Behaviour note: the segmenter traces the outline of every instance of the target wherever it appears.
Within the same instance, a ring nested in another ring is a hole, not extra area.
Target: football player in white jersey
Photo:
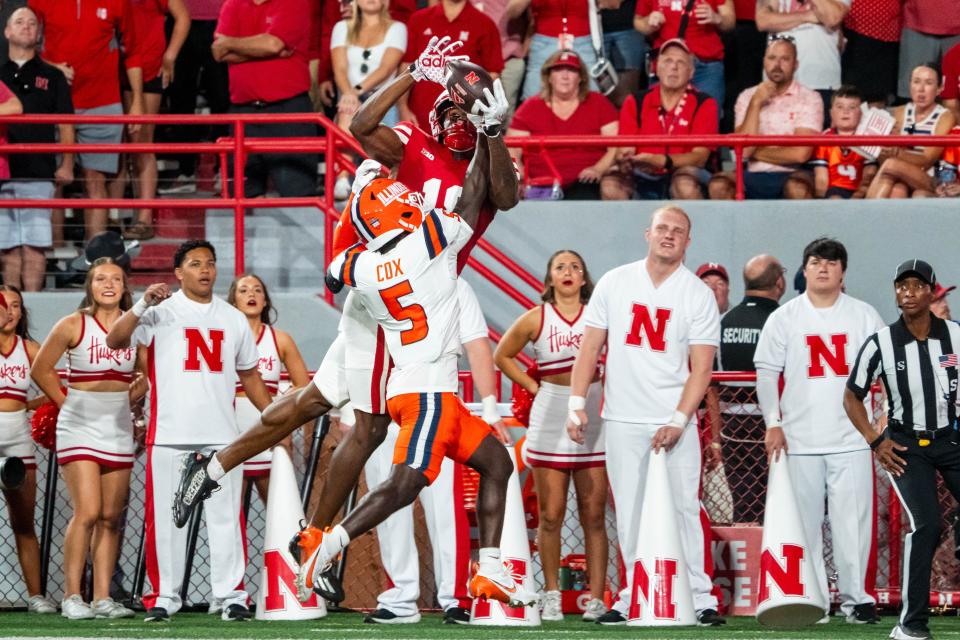
[[[513,468],[508,454],[486,423],[472,415],[456,396],[459,308],[456,292],[456,256],[469,240],[486,193],[488,164],[510,162],[501,146],[488,145],[484,134],[480,140],[455,213],[435,209],[424,216],[418,195],[396,180],[377,178],[356,194],[351,217],[363,241],[331,263],[329,274],[357,291],[365,308],[382,327],[395,365],[388,384],[388,410],[400,428],[392,472],[388,480],[373,491],[338,525],[324,532],[321,540],[301,568],[298,583],[301,598],[308,598],[310,588],[323,590],[322,577],[341,550],[355,537],[373,528],[398,509],[411,503],[421,490],[435,479],[444,456],[466,464],[480,473],[478,512],[480,545],[478,570],[470,582],[470,595],[498,600],[516,606],[531,605],[537,597],[508,575],[501,560],[499,545],[503,522],[507,481]]]
[[[877,623],[875,599],[868,593],[873,577],[868,575],[871,553],[875,553],[873,535],[875,516],[873,508],[874,484],[872,453],[847,416],[842,404],[846,382],[859,348],[868,337],[885,325],[873,306],[842,293],[848,257],[845,247],[834,239],[818,238],[804,248],[803,271],[808,285],[805,292],[772,312],[762,330],[754,357],[757,374],[757,395],[766,426],[766,448],[769,457],[789,453],[788,468],[823,594],[829,593],[823,554],[823,527],[825,499],[830,521],[841,608],[849,623]],[[779,387],[781,375],[783,382],[782,394]]]
[[[616,509],[618,539],[624,560],[632,566],[636,558],[641,509],[650,452],[666,451],[671,488],[699,625],[722,625],[706,564],[704,524],[701,520],[699,496],[701,455],[695,415],[711,379],[714,355],[719,342],[719,313],[712,291],[682,264],[690,240],[691,222],[684,210],[669,205],[654,212],[645,235],[649,247],[647,258],[608,271],[598,282],[586,310],[584,337],[572,371],[567,430],[575,442],[584,443],[587,429],[598,427],[587,423],[586,399],[602,347],[607,344],[602,413],[608,476]],[[630,606],[633,570],[628,570],[616,604],[596,622],[608,625],[625,624]]]
[[[132,344],[145,348],[150,392],[147,434],[146,564],[152,590],[142,598],[147,609],[146,621],[164,621],[180,609],[187,531],[174,527],[171,511],[183,461],[195,450],[208,451],[234,439],[238,433],[234,412],[235,382],[238,377],[249,399],[261,412],[272,400],[259,374],[256,344],[244,314],[212,294],[217,273],[215,248],[207,241],[191,240],[183,243],[174,255],[175,274],[182,288],[172,295],[167,284],[151,284],[142,299],[114,323],[106,337],[107,347],[120,350]],[[223,603],[222,620],[242,620],[251,617],[247,606],[248,593],[241,588],[246,567],[241,523],[242,471],[237,470],[221,479],[221,491],[212,496],[205,515],[209,541],[212,596]]]

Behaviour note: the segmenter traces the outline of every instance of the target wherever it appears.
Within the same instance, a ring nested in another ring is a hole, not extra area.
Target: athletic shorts
[[[123,124],[77,124],[76,129],[76,140],[78,144],[97,144],[120,143],[123,135]],[[117,173],[119,164],[118,153],[80,153],[78,157],[81,167],[103,173],[113,174]],[[123,115],[123,110],[120,103],[87,109],[75,109],[77,115]]]
[[[388,399],[388,407],[391,418],[400,428],[400,433],[394,449],[393,464],[403,464],[421,472],[431,485],[439,473],[443,458],[447,457],[457,462],[466,463],[487,436],[492,434],[492,428],[478,417],[474,415],[452,391],[439,393],[401,394]]]
[[[27,421],[25,410],[8,412],[0,412],[0,457],[20,457],[28,470],[36,468],[35,445],[31,437],[30,426]]]
[[[47,208],[0,208],[0,251],[26,245],[31,247],[44,248],[52,246],[51,210]],[[51,199],[55,191],[54,183],[46,181],[11,180],[0,186],[0,206],[3,199]]]

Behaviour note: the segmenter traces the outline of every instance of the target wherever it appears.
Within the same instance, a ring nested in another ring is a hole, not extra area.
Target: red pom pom
[[[31,434],[33,439],[36,443],[49,450],[54,450],[56,442],[56,430],[59,408],[55,403],[48,401],[43,404],[35,410],[31,420]]]
[[[512,409],[514,418],[523,426],[528,426],[530,411],[532,407],[534,396],[524,388],[519,385],[514,384],[512,388]],[[539,383],[540,378],[536,363],[534,363],[527,369],[527,374]]]

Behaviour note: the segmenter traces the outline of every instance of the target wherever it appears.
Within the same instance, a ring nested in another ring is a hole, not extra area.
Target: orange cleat
[[[527,590],[505,571],[502,564],[499,571],[487,573],[480,570],[478,563],[473,563],[473,570],[474,574],[469,583],[469,592],[471,597],[498,601],[513,607],[531,606],[537,602],[538,598],[536,593]]]
[[[299,565],[296,583],[298,599],[302,602],[307,602],[314,592],[331,602],[341,602],[345,595],[333,564],[334,558],[326,558],[322,545],[324,534],[330,532],[329,528],[322,530],[311,525],[305,527],[293,537],[289,545],[290,553]]]

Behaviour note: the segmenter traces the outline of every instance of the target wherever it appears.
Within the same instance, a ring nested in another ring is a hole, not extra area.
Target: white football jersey
[[[238,434],[233,405],[237,372],[257,368],[259,359],[255,340],[246,318],[238,309],[215,296],[209,305],[192,301],[182,291],[178,291],[165,301],[148,309],[141,318],[131,340],[134,345],[144,345],[148,351],[148,378],[150,385],[149,421],[146,441],[148,445],[219,445],[231,442]]]
[[[694,345],[718,346],[720,333],[719,314],[713,292],[683,265],[657,287],[653,285],[643,259],[611,270],[598,281],[584,315],[584,325],[607,330],[607,349],[602,417],[611,421],[665,425],[676,410],[689,373],[689,346]]]
[[[425,215],[421,227],[403,238],[387,253],[368,251],[359,243],[335,258],[328,269],[332,275],[357,291],[362,305],[383,329],[388,349],[395,366],[388,383],[387,398],[406,393],[456,392],[458,388],[457,359],[460,347],[460,314],[457,290],[456,255],[473,234],[471,228],[457,215],[435,209]]]
[[[465,344],[474,340],[488,337],[489,331],[480,304],[472,287],[463,278],[457,278],[457,294],[460,313],[459,320],[459,339],[461,344]]]
[[[866,442],[849,420],[843,407],[843,396],[849,374],[861,346],[870,335],[885,326],[875,308],[843,293],[831,308],[815,308],[805,293],[787,302],[771,314],[761,332],[754,358],[756,368],[782,373],[784,384],[780,400],[781,418],[789,452],[793,454],[821,454],[853,451],[866,448]]]

